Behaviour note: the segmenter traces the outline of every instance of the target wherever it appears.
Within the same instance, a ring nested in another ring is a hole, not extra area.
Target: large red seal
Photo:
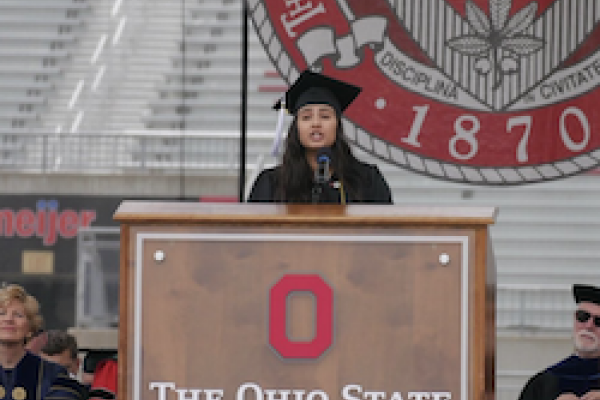
[[[372,154],[408,169],[450,181],[498,185],[520,184],[562,178],[596,167],[600,160],[600,91],[596,89],[600,80],[600,2],[596,0],[511,0],[248,0],[251,18],[265,49],[282,76],[291,84],[307,66],[363,87],[363,93],[347,111],[345,125],[349,139]]]

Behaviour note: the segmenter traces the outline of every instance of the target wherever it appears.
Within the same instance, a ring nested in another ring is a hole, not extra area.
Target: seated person
[[[78,347],[77,342],[74,336],[62,330],[50,330],[45,334],[47,335],[46,344],[41,348],[40,356],[45,359],[56,363],[65,367],[71,376],[71,377],[76,378],[79,372],[80,361],[78,355]]]
[[[27,350],[26,343],[41,329],[43,320],[39,312],[39,304],[35,298],[27,293],[24,288],[18,285],[8,285],[0,289],[0,398],[17,400],[34,399],[38,400],[53,399],[80,400],[85,399],[85,392],[80,384],[75,380],[69,377],[67,370],[62,366],[45,360]]]
[[[600,288],[587,285],[573,285],[573,293],[577,306],[574,315],[574,354],[566,358],[532,377],[527,383],[520,394],[519,400],[600,400]]]

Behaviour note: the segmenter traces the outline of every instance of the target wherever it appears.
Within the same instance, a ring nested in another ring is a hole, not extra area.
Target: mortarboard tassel
[[[280,99],[273,107],[275,110],[279,110],[277,123],[274,136],[274,139],[271,152],[272,156],[276,157],[279,156],[281,144],[283,133],[283,128],[285,116],[286,111],[285,102]]]

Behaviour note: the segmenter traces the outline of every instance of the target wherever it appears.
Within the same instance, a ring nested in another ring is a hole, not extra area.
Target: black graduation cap
[[[358,95],[362,89],[357,86],[308,70],[305,70],[288,90],[285,95],[285,106],[291,114],[295,114],[303,106],[309,104],[327,104],[333,107],[338,115],[342,113]],[[280,109],[282,105],[280,100],[273,108]]]
[[[588,302],[593,303],[600,305],[600,288],[589,285],[575,284],[573,287],[573,292],[576,303],[584,302]]]

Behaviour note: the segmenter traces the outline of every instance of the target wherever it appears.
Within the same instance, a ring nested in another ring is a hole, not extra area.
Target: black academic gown
[[[572,393],[579,397],[592,390],[600,390],[600,358],[593,358],[585,359],[573,355],[537,374],[528,381],[520,395],[519,400],[553,400],[562,394],[567,393]]]
[[[359,163],[359,169],[362,180],[362,186],[359,188],[362,195],[362,199],[357,199],[346,193],[345,203],[368,203],[391,204],[392,200],[390,188],[384,178],[377,166],[363,163]],[[278,176],[280,166],[263,170],[256,180],[248,198],[248,202],[274,202]],[[319,203],[330,203],[341,204],[341,186],[335,175],[334,175],[329,183],[323,186],[322,191],[319,197]]]
[[[65,368],[57,364],[42,359],[38,356],[31,353],[27,352],[14,369],[6,371],[0,366],[0,399],[5,400],[50,400],[54,399],[75,400],[83,400],[85,397],[85,389],[75,380],[70,378]]]

